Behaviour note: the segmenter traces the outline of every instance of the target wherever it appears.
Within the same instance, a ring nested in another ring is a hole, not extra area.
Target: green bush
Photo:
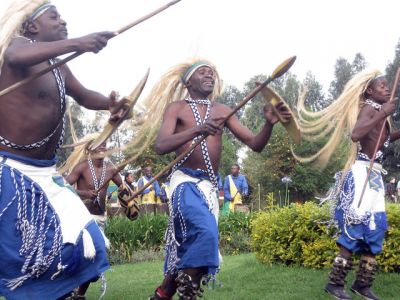
[[[219,220],[220,248],[222,254],[227,255],[237,255],[235,254],[250,252],[251,250],[250,227],[250,223],[251,215],[238,212],[220,216]]]
[[[149,215],[143,215],[133,222],[124,217],[117,216],[109,219],[105,232],[111,243],[111,247],[109,254],[111,263],[121,263],[145,261],[161,258],[164,242],[163,240],[168,221],[168,216],[164,215]],[[219,220],[220,240],[220,248],[222,253],[226,255],[232,255],[251,251],[250,232],[250,216],[243,213],[232,213],[225,216],[221,216]]]
[[[147,214],[141,216],[133,222],[124,217],[117,216],[109,219],[108,223],[105,230],[105,234],[109,239],[111,244],[110,255],[110,260],[115,263],[131,262],[135,261],[134,252],[139,252],[143,250],[159,251],[162,246],[165,231],[168,221],[168,216],[163,214],[151,215],[152,214]]]
[[[292,205],[288,207],[279,208],[264,212],[261,212],[254,216],[251,223],[251,228],[252,246],[258,259],[262,262],[268,264],[277,262],[287,264],[295,264],[313,268],[321,268],[330,266],[333,258],[337,252],[336,239],[336,230],[333,226],[329,225],[330,217],[330,212],[328,206],[320,206],[311,202],[307,202],[303,205]],[[377,257],[382,270],[387,272],[392,271],[399,271],[400,263],[400,254],[398,250],[400,246],[400,207],[395,205],[388,205],[387,209],[388,215],[388,219],[390,227],[385,241],[382,254]]]
[[[400,273],[400,205],[392,204],[388,204],[386,210],[387,208],[387,213],[389,226],[384,243],[382,252],[377,258],[378,261],[382,269],[386,272],[395,271]]]

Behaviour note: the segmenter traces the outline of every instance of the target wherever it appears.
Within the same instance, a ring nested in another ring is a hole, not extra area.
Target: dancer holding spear
[[[398,82],[397,75],[391,96],[386,78],[377,71],[364,72],[356,75],[348,82],[339,98],[321,112],[310,112],[304,106],[305,93],[300,99],[298,106],[302,135],[311,140],[317,140],[329,136],[328,142],[314,155],[307,158],[295,156],[302,162],[316,161],[317,166],[325,167],[332,155],[339,145],[347,147],[345,151],[349,153],[343,171],[336,175],[336,185],[329,197],[335,203],[335,217],[340,229],[340,233],[337,243],[339,251],[334,260],[325,291],[337,299],[352,299],[345,290],[345,279],[349,271],[353,268],[352,257],[354,253],[361,254],[359,268],[354,282],[351,287],[351,291],[360,295],[364,298],[374,300],[379,299],[371,290],[377,268],[375,256],[381,252],[387,226],[382,175],[383,150],[390,144],[400,138],[400,131],[390,132],[390,128],[387,118],[395,111],[395,101],[388,101],[393,98]]]
[[[217,217],[219,208],[216,196],[217,182],[216,173],[219,167],[222,143],[221,139],[222,129],[226,127],[241,141],[255,151],[261,152],[269,140],[274,124],[280,119],[270,105],[264,109],[265,124],[256,136],[240,123],[233,110],[225,105],[213,101],[221,90],[221,83],[215,66],[208,61],[193,59],[170,69],[153,88],[145,103],[148,107],[147,118],[131,147],[139,153],[154,142],[158,154],[175,152],[180,160],[173,167],[170,185],[172,196],[170,202],[170,220],[166,234],[166,258],[164,271],[165,279],[150,299],[171,299],[177,290],[180,299],[195,299],[201,294],[200,283],[202,278],[207,275],[214,276],[219,266],[218,235]],[[283,103],[278,103],[275,107],[281,118],[287,121],[291,118],[291,114]],[[261,87],[245,100],[242,106],[263,88]],[[291,66],[285,66],[285,71]]]
[[[0,95],[0,251],[2,258],[0,265],[0,296],[4,296],[8,299],[56,299],[65,297],[76,287],[97,277],[109,267],[105,250],[106,239],[77,195],[64,182],[55,169],[55,151],[61,145],[64,131],[65,95],[70,95],[81,105],[89,109],[110,111],[110,122],[117,125],[129,111],[126,98],[118,102],[114,92],[108,98],[82,86],[66,65],[57,64],[57,56],[69,53],[99,52],[106,46],[109,39],[115,36],[115,32],[102,32],[90,34],[81,38],[68,39],[66,23],[60,16],[55,6],[48,1],[38,0],[20,0],[11,4],[0,21],[0,89],[5,89],[18,82],[34,77],[35,78]],[[50,65],[50,69],[39,77],[35,77],[40,70],[46,69]]]

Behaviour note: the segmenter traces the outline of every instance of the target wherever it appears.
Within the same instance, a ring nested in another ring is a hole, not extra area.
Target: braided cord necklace
[[[208,120],[211,110],[211,101],[208,99],[198,99],[194,100],[189,97],[185,99],[185,100],[189,105],[193,113],[197,127],[203,124]],[[207,175],[208,175],[213,186],[213,190],[217,190],[218,186],[218,181],[212,166],[207,145],[206,140],[203,140],[200,145],[203,157],[207,171]],[[186,156],[173,167],[172,173],[177,169],[187,160],[194,150],[193,148]],[[201,116],[197,107],[197,104],[207,105],[206,113],[204,119],[202,120]],[[194,138],[191,145],[193,145],[197,140],[204,135],[200,135]]]
[[[100,181],[98,181],[92,159],[89,156],[88,161],[89,168],[92,176],[93,184],[96,191],[97,189],[98,191],[99,187],[103,186],[105,180],[106,170],[106,162],[104,158],[100,177]],[[96,203],[97,202],[100,207],[100,191],[99,191],[96,197],[93,201],[93,203]]]

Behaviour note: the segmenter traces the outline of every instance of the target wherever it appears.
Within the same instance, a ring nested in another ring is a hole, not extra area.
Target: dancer
[[[95,150],[86,154],[85,157],[81,157],[81,162],[74,167],[65,180],[71,185],[76,185],[76,191],[95,220],[101,229],[104,231],[106,220],[106,205],[107,191],[110,181],[104,185],[106,179],[110,178],[112,175],[112,180],[118,187],[122,187],[122,180],[120,174],[116,173],[116,167],[103,155],[107,151],[106,142],[104,142]],[[83,145],[84,148],[87,145]],[[100,191],[98,189],[102,187]]]
[[[318,166],[325,166],[339,145],[344,146],[349,155],[343,171],[336,175],[337,180],[335,189],[330,196],[336,202],[335,211],[335,219],[338,223],[340,230],[340,235],[337,241],[339,252],[335,258],[325,291],[337,299],[352,299],[345,290],[345,279],[348,273],[352,268],[352,254],[361,254],[360,262],[355,281],[351,287],[351,291],[365,298],[374,300],[379,299],[371,290],[378,265],[375,256],[381,252],[387,225],[384,196],[384,188],[381,174],[384,149],[400,137],[400,132],[391,133],[389,124],[385,119],[395,111],[395,102],[388,102],[390,94],[386,78],[376,71],[359,73],[348,82],[339,98],[322,111],[316,112],[307,111],[304,107],[304,95],[300,98],[299,107],[302,133],[315,140],[331,134],[326,144],[313,157],[303,158],[296,156],[299,160],[304,162],[316,160]],[[382,139],[378,141],[381,126],[386,126]],[[367,179],[371,158],[374,162],[370,175]],[[372,157],[377,143],[379,143],[379,151]],[[361,194],[366,180],[368,181],[362,199]]]
[[[76,287],[86,282],[97,279],[109,266],[106,256],[105,237],[79,198],[57,173],[55,167],[55,151],[62,143],[64,131],[65,95],[70,95],[80,104],[87,108],[97,110],[110,110],[110,121],[118,121],[125,112],[126,101],[117,101],[114,93],[109,98],[83,87],[72,74],[68,67],[64,65],[20,88],[0,98],[0,173],[1,177],[0,208],[0,252],[2,256],[0,263],[0,294],[8,299],[56,299],[65,297]],[[79,38],[67,39],[66,23],[60,16],[55,6],[48,1],[34,0],[21,0],[11,4],[0,21],[0,90],[26,78],[56,61],[56,57],[71,52],[97,52],[106,46],[108,39],[115,34],[108,32],[95,33]]]
[[[122,187],[122,180],[119,174],[116,174],[116,167],[104,158],[104,153],[107,151],[106,142],[103,142],[95,151],[87,153],[79,159],[80,161],[72,170],[67,177],[66,180],[70,185],[76,185],[76,191],[82,200],[88,210],[100,228],[104,233],[107,218],[106,211],[106,205],[107,191],[110,181],[104,185],[105,180],[112,176],[112,180],[118,187]],[[89,288],[90,282],[86,282],[77,289],[77,297],[84,297],[88,288]],[[76,149],[78,152],[82,153],[80,148],[83,148],[86,153],[87,145],[94,139],[89,139],[87,143],[82,145]],[[75,156],[73,152],[71,156]],[[102,186],[101,190],[98,189]]]
[[[236,116],[232,116],[226,123],[221,124],[221,120],[230,113],[230,108],[212,100],[219,94],[221,86],[218,74],[215,68],[209,61],[192,60],[175,67],[162,77],[153,89],[147,99],[150,106],[147,122],[154,126],[160,123],[160,115],[164,112],[163,119],[156,141],[156,150],[159,155],[175,151],[177,155],[186,150],[192,142],[203,135],[208,135],[206,139],[173,168],[170,184],[171,198],[170,203],[170,220],[166,235],[166,244],[165,279],[150,299],[171,299],[177,290],[180,299],[195,299],[201,295],[200,282],[204,276],[214,276],[219,266],[218,233],[217,219],[219,207],[216,195],[218,184],[216,174],[220,162],[222,142],[221,137],[224,125],[241,141],[255,151],[260,152],[265,146],[278,119],[271,107],[264,109],[265,124],[257,135],[253,135],[250,130],[241,124]],[[283,104],[279,103],[276,107],[284,119],[290,119],[291,115]],[[142,136],[150,143],[152,136],[143,132]],[[151,133],[151,126],[146,124],[142,127]]]

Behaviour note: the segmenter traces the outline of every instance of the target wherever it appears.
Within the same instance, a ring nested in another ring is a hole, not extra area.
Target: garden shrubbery
[[[315,268],[329,267],[338,249],[335,242],[336,238],[335,234],[336,230],[333,226],[329,225],[330,217],[330,212],[328,206],[320,206],[311,202],[307,202],[303,205],[292,205],[288,207],[273,209],[269,211],[261,212],[254,216],[251,223],[252,233],[252,245],[258,259],[265,264],[274,263],[295,264]],[[381,270],[387,271],[400,271],[400,206],[394,205],[388,205],[387,209],[389,226],[382,254],[377,257]]]
[[[384,244],[383,251],[379,257],[377,258],[379,263],[386,272],[393,271],[400,272],[400,205],[391,204],[387,206],[387,211],[389,227]]]
[[[251,252],[250,224],[251,214],[247,214],[239,212],[235,213],[231,213],[227,215],[220,216],[219,221],[220,245],[220,249],[223,255],[235,255],[241,253]]]
[[[157,253],[162,247],[164,234],[168,221],[168,216],[161,214],[151,215],[153,214],[146,214],[141,216],[134,221],[131,221],[125,217],[117,216],[109,219],[106,228],[105,233],[111,243],[111,247],[109,254],[111,263],[123,263],[144,260],[135,256],[143,256],[144,254]],[[149,256],[147,260],[151,260]]]
[[[163,240],[168,221],[168,216],[163,214],[152,215],[150,214],[141,216],[133,222],[124,217],[118,216],[109,219],[105,232],[111,243],[111,247],[109,254],[111,263],[118,263],[135,262],[162,258],[164,242]],[[221,252],[226,255],[231,255],[251,251],[250,230],[250,216],[243,213],[232,213],[225,216],[220,216],[219,223]]]

